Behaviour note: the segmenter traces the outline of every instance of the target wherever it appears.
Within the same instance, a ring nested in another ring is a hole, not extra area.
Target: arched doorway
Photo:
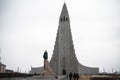
[[[62,74],[65,75],[66,75],[66,71],[67,70],[63,69]]]

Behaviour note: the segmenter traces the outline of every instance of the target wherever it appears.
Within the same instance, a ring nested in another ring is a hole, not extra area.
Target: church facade
[[[87,74],[97,74],[99,73],[99,69],[98,68],[90,67],[85,66],[79,63],[75,54],[75,53],[72,37],[70,26],[70,19],[67,8],[66,4],[64,3],[61,13],[59,20],[58,31],[57,30],[57,35],[55,43],[52,57],[50,63],[50,65],[52,69],[55,74],[55,75],[59,75],[68,74],[71,72],[73,73],[77,73],[82,75]],[[31,68],[31,72],[32,74],[37,73],[41,73],[41,69],[42,70],[44,70],[40,67],[38,68]],[[40,72],[38,72],[39,70]]]
[[[56,40],[54,48],[52,57],[50,63],[50,64],[52,68],[54,73],[58,75],[65,74],[69,74],[70,72],[82,74],[97,74],[99,73],[99,69],[98,68],[88,67],[85,66],[79,63],[75,54],[74,46],[73,43],[71,31],[70,26],[70,19],[67,8],[66,4],[64,3],[61,14],[59,20],[59,24],[57,34]]]

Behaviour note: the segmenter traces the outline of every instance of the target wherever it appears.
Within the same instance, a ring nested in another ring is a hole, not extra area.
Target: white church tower
[[[70,26],[70,20],[67,8],[65,3],[64,3],[61,14],[59,20],[59,24],[57,34],[56,40],[54,48],[52,57],[50,62],[51,68],[52,66],[53,71],[56,75],[67,74],[71,73],[70,72],[82,74],[97,74],[99,72],[98,68],[92,68],[81,65],[78,61],[76,57],[73,43],[71,31]]]

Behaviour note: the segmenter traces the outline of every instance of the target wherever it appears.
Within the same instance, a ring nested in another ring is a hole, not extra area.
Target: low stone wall
[[[0,79],[1,80],[1,78],[6,78],[19,77],[29,77],[34,75],[22,73],[0,73]]]

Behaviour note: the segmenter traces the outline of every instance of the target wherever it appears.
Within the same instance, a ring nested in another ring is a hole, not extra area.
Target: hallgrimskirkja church
[[[56,76],[57,75],[61,75],[65,73],[68,74],[71,72],[81,74],[97,74],[99,73],[99,69],[97,68],[91,67],[87,67],[79,63],[75,54],[74,46],[73,42],[72,37],[70,26],[70,19],[67,8],[66,3],[64,3],[63,6],[60,17],[59,18],[59,23],[58,28],[57,35],[55,43],[52,57],[50,61],[50,65],[52,69]],[[31,73],[41,73],[42,70],[40,70],[44,68],[41,67],[37,67],[39,68],[31,68]]]

